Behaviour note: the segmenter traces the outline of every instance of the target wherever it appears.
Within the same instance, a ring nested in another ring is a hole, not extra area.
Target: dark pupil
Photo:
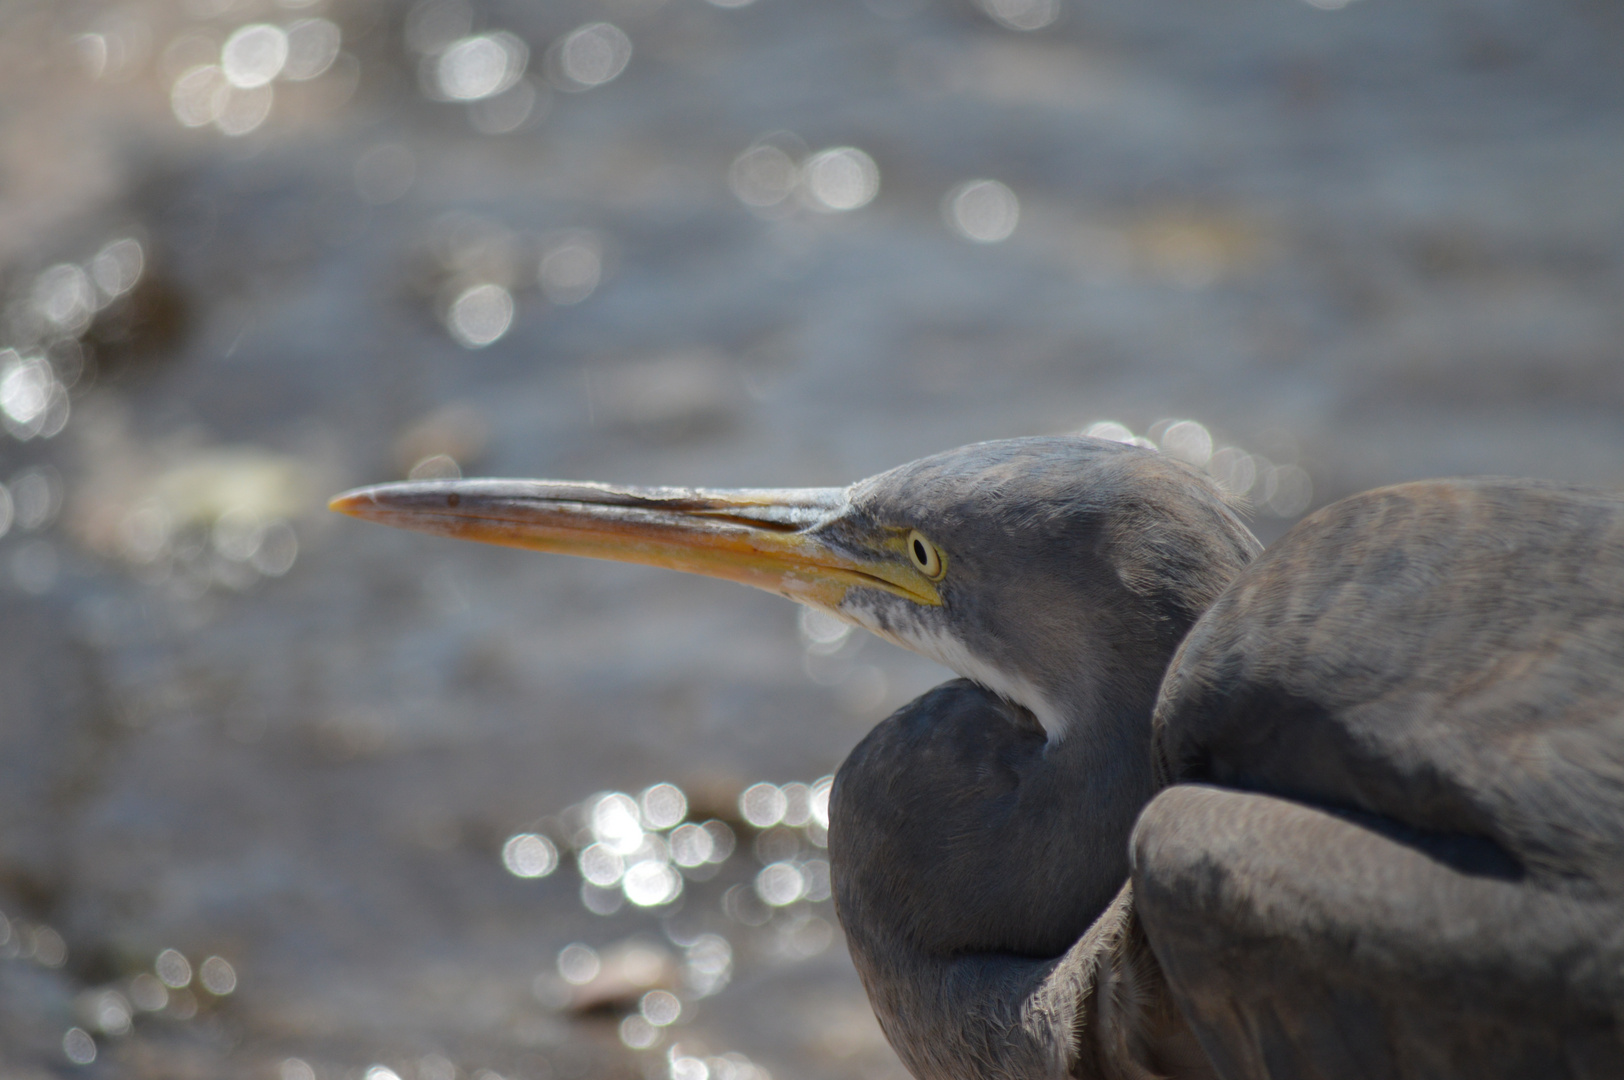
[[[928,565],[928,558],[923,543],[916,538],[913,544],[913,550],[916,560],[921,566]]]

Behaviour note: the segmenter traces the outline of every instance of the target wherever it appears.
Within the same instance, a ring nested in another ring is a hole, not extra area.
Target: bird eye
[[[907,536],[907,546],[909,554],[917,569],[933,580],[938,579],[943,574],[943,565],[940,553],[933,543],[916,529]]]

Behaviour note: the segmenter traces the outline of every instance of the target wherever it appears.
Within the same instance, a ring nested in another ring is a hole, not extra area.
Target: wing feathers
[[[1154,721],[1165,790],[1144,813],[1133,837],[1135,895],[1148,937],[1198,1037],[1226,1076],[1624,1077],[1624,499],[1533,482],[1484,480],[1416,483],[1355,496],[1309,517],[1243,572],[1191,631],[1164,679]]]
[[[1425,837],[1271,796],[1181,784],[1162,793],[1143,814],[1133,840],[1137,908],[1181,1007],[1225,1076],[1564,1076],[1555,1063],[1573,1059],[1565,1075],[1624,1075],[1624,1042],[1617,1038],[1616,1002],[1624,999],[1624,946],[1616,907],[1604,901],[1587,902],[1532,886],[1526,880],[1439,858]]]

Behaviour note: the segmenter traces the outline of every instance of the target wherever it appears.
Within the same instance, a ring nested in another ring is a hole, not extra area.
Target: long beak
[[[349,515],[412,530],[515,547],[661,566],[755,586],[835,613],[851,587],[878,588],[933,607],[943,602],[934,587],[883,551],[850,550],[831,541],[825,527],[845,514],[849,504],[843,489],[707,489],[621,487],[581,482],[479,479],[393,483],[360,488],[332,499],[329,508]]]

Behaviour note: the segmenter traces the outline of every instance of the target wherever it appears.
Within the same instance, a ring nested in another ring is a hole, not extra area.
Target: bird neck
[[[966,1075],[993,1074],[985,1066],[996,1062],[996,1076],[1022,1078],[1071,1076],[1112,1080],[1153,1076],[1174,1080],[1215,1080],[1215,1074],[1172,998],[1134,910],[1131,885],[1125,882],[1087,932],[1060,956],[1047,960],[979,954],[949,956],[866,948],[856,955],[858,970],[884,1032],[916,1080],[962,1080]]]
[[[1044,744],[1041,766],[1024,776],[1020,792],[1020,813],[1010,821],[1023,834],[1010,845],[1015,850],[1034,851],[1041,836],[1066,845],[1048,860],[1022,859],[1021,874],[1035,876],[1022,887],[1035,894],[1068,895],[1074,899],[1063,920],[1057,912],[1046,913],[1059,951],[1085,935],[1106,910],[1129,877],[1128,838],[1140,812],[1157,791],[1150,724],[1157,684],[1096,666],[1094,679],[1088,685],[1072,687],[1059,698],[1070,704]]]

